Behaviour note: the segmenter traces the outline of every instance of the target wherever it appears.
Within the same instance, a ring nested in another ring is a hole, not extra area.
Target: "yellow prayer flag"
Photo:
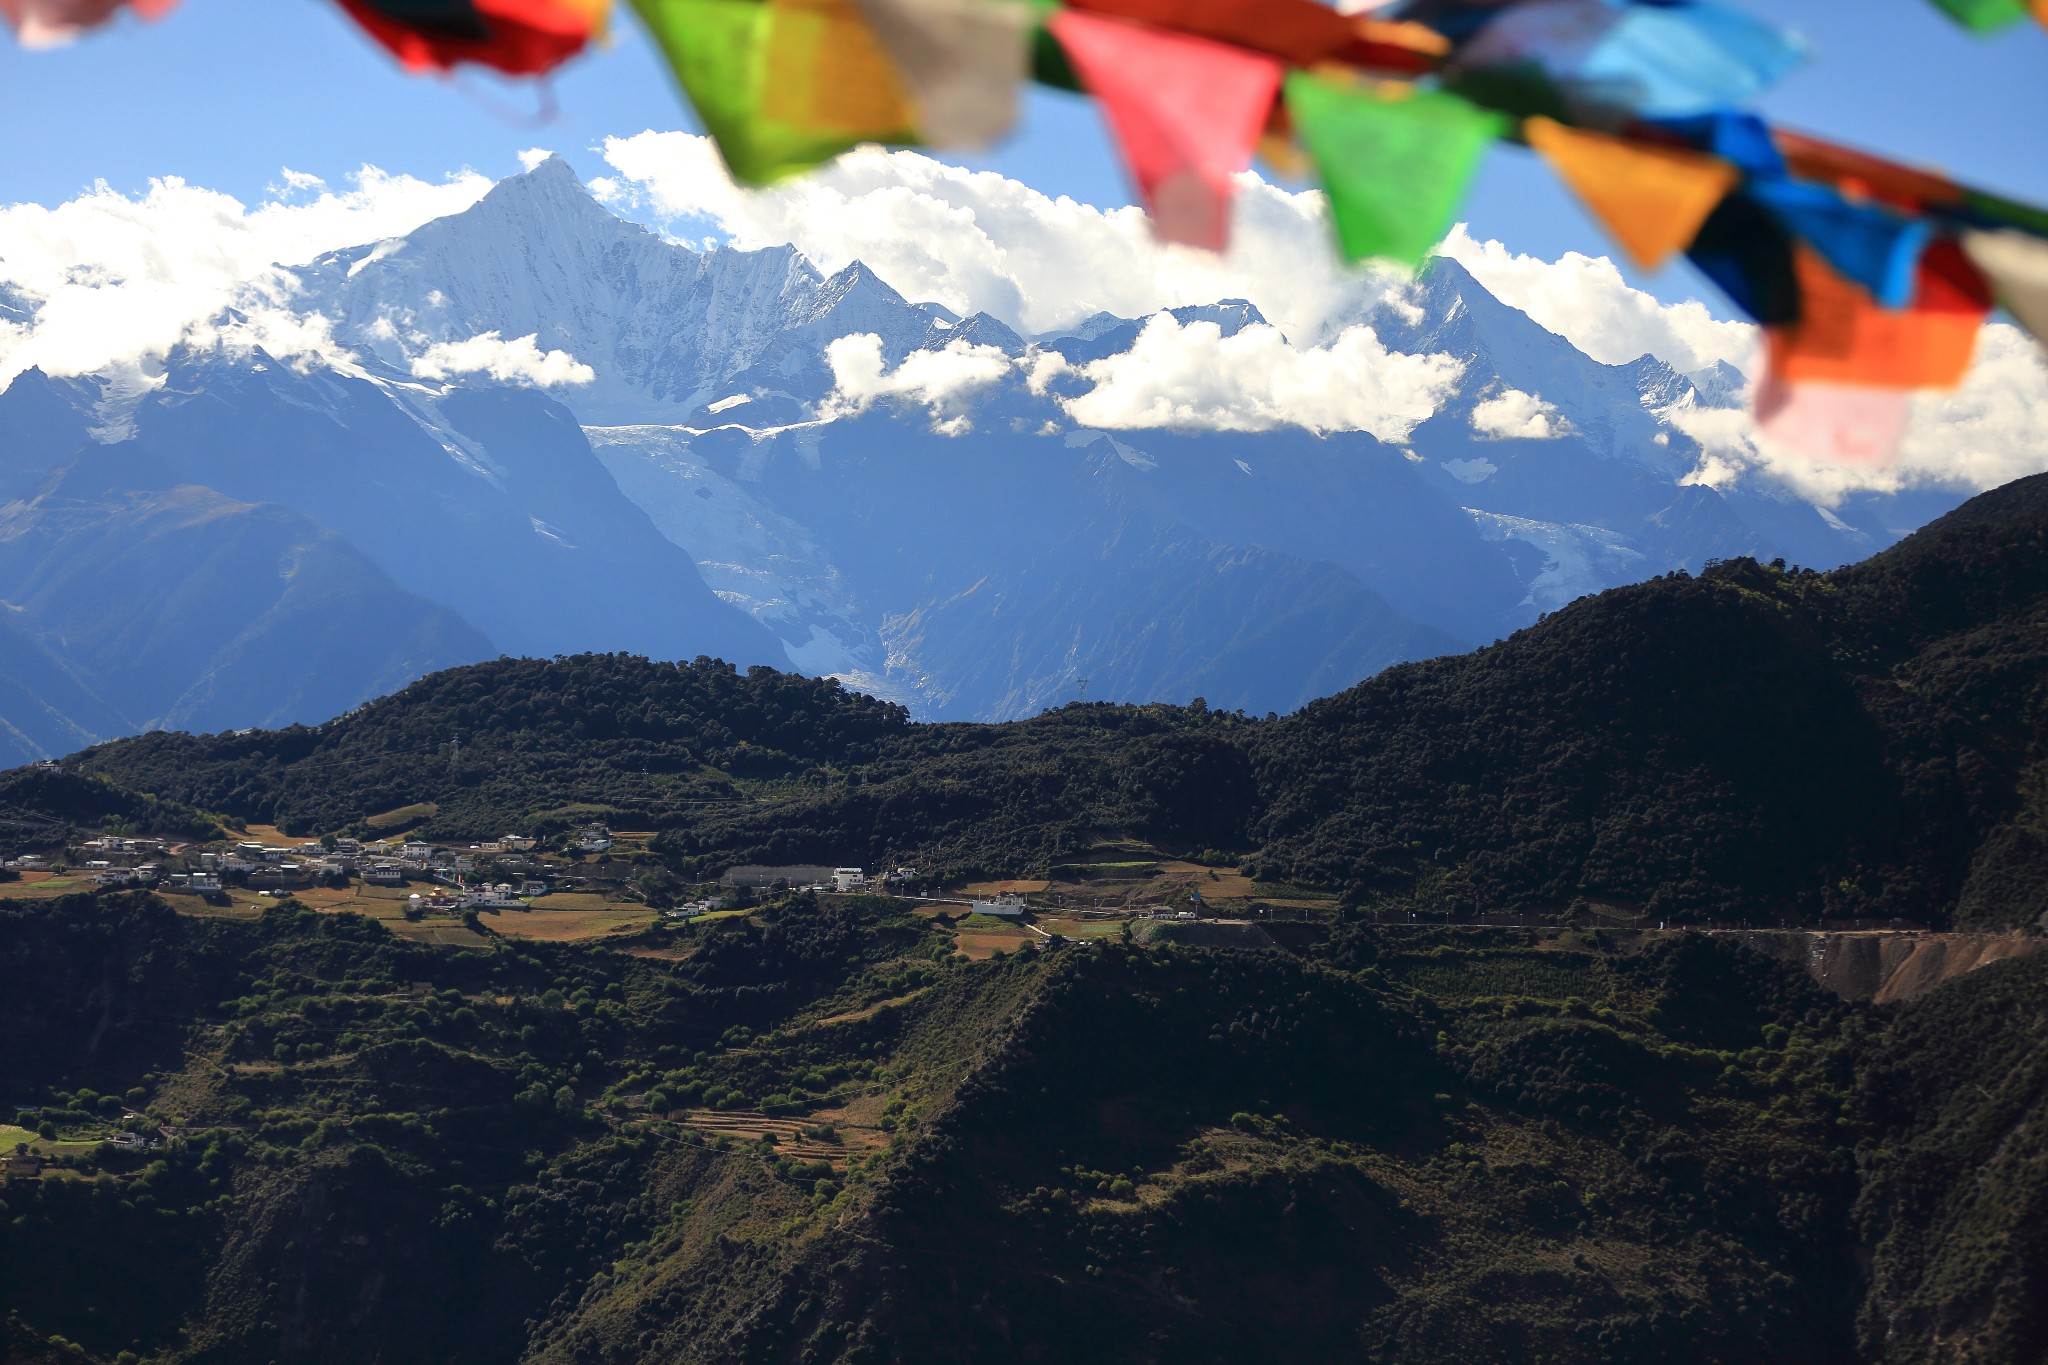
[[[1691,244],[1709,215],[1741,178],[1736,168],[1724,160],[1690,150],[1653,145],[1568,127],[1547,118],[1531,117],[1524,122],[1524,138],[1574,190],[1639,267],[1653,269]]]

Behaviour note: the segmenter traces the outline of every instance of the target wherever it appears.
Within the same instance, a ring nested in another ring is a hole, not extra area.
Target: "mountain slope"
[[[100,736],[159,725],[200,729],[323,718],[429,671],[488,652],[488,643],[455,615],[405,593],[334,534],[281,507],[232,502],[207,489],[171,483],[134,451],[94,447],[54,473],[32,497],[0,506],[0,595],[12,605],[13,625],[61,656],[74,676],[91,678],[102,708],[74,719]]]
[[[1009,725],[910,724],[901,709],[763,669],[741,676],[709,662],[680,670],[617,657],[505,662],[447,673],[334,724],[281,736],[151,736],[88,750],[73,765],[183,802],[318,833],[415,800],[442,803],[437,833],[478,838],[582,801],[662,834],[658,846],[691,876],[750,861],[928,865],[998,877],[1040,873],[1120,831],[1178,850],[1237,849],[1263,878],[1333,889],[1355,904],[1423,905],[1453,916],[1500,909],[1557,912],[1585,898],[1658,918],[1776,920],[1869,916],[2021,926],[2048,910],[2048,838],[2038,806],[2048,739],[2048,475],[1997,490],[1866,564],[1825,576],[1738,561],[1599,594],[1477,653],[1403,665],[1284,718],[1262,721],[1203,706],[1072,705]],[[457,773],[439,754],[457,731],[470,769]],[[1232,620],[1259,617],[1259,604],[1238,602]]]

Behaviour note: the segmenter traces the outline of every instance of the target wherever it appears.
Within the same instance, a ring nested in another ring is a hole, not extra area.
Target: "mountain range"
[[[503,655],[622,651],[683,660],[705,655],[834,676],[927,718],[1014,719],[1075,698],[1189,701],[1257,713],[1291,710],[1398,662],[1452,653],[1502,636],[1590,591],[1742,554],[1824,568],[1864,557],[1962,500],[1957,489],[1857,495],[1825,509],[1767,482],[1707,486],[1679,414],[1740,401],[1742,377],[1726,366],[1686,376],[1648,355],[1621,367],[1598,363],[1492,296],[1456,262],[1438,258],[1406,292],[1329,319],[1313,347],[1365,326],[1394,357],[1442,357],[1429,415],[1373,433],[1170,414],[1111,430],[1081,421],[1110,366],[1142,366],[1151,320],[1097,316],[1065,332],[1026,338],[998,319],[906,299],[858,261],[828,276],[792,248],[693,250],[618,217],[553,158],[411,234],[332,253],[290,272],[294,310],[326,319],[334,344],[298,355],[250,344],[239,316],[136,376],[17,376],[0,406],[0,762],[27,761],[144,728],[223,729],[323,720],[437,668]],[[1230,338],[1270,324],[1248,303],[1171,309],[1170,325]]]

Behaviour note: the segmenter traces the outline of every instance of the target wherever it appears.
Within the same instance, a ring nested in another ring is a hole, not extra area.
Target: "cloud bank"
[[[934,418],[934,429],[948,435],[961,435],[972,428],[965,411],[966,400],[1005,377],[1013,368],[1013,360],[998,347],[974,345],[955,339],[941,349],[912,352],[894,371],[886,371],[881,337],[869,332],[839,337],[826,346],[826,359],[836,383],[821,415],[828,419],[859,414],[883,398],[903,399],[929,408]]]
[[[364,167],[347,190],[332,191],[319,178],[287,170],[267,201],[252,209],[232,197],[167,176],[132,198],[101,184],[54,209],[29,203],[0,207],[0,303],[11,293],[34,311],[30,321],[11,321],[0,307],[0,387],[31,365],[60,376],[93,373],[161,356],[182,341],[218,339],[216,320],[231,306],[247,316],[227,322],[227,331],[267,348],[322,344],[322,327],[290,307],[296,283],[286,267],[305,263],[328,251],[401,234],[475,202],[491,185],[485,177],[467,172],[435,184]]]

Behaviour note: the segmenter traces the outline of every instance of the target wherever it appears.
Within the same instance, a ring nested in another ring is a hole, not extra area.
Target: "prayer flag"
[[[1672,254],[1691,245],[1708,216],[1741,179],[1735,167],[1715,157],[1571,128],[1546,118],[1530,118],[1523,125],[1524,138],[1573,189],[1640,267],[1655,270]]]
[[[909,96],[920,141],[937,147],[983,147],[1007,133],[1016,120],[1019,88],[1029,74],[1032,34],[1037,22],[1029,5],[1015,0],[858,0],[859,8],[894,65]]]
[[[1283,71],[1276,60],[1235,47],[1070,10],[1047,21],[1090,92],[1100,100],[1150,212],[1155,230],[1163,240],[1222,250],[1227,243],[1234,174],[1247,168],[1274,104]]]
[[[1814,382],[1791,382],[1767,370],[1755,389],[1755,414],[1759,435],[1808,457],[1834,463],[1889,465],[1894,461],[1908,422],[1910,399],[1908,392]]]
[[[1506,127],[1506,119],[1447,92],[1419,92],[1390,95],[1367,88],[1349,87],[1309,73],[1295,72],[1286,77],[1286,102],[1300,138],[1316,164],[1329,199],[1339,245],[1347,261],[1385,256],[1414,266],[1424,260],[1451,225],[1484,150]]]
[[[1995,231],[1966,231],[1961,238],[1962,249],[1990,281],[1996,300],[2043,345],[2048,347],[2048,240],[2008,229]]]
[[[864,141],[914,142],[912,114],[894,70],[873,33],[847,0],[634,0],[736,180],[760,185],[816,166]]]
[[[1988,33],[2027,18],[2028,8],[2021,0],[1934,0],[1935,4],[1959,24],[1975,33]]]
[[[1462,70],[1535,66],[1549,75],[1578,104],[1622,110],[1651,119],[1699,115],[1750,103],[1804,60],[1805,46],[1795,35],[1734,8],[1702,0],[1637,5],[1608,3],[1604,0],[1529,0],[1506,7],[1454,56]]]
[[[1770,328],[1767,333],[1770,370],[1786,381],[1828,383],[1885,388],[1950,388],[1962,381],[1972,358],[1980,325],[1992,302],[1987,283],[1953,242],[1936,242],[1921,257],[1915,295],[1907,310],[1886,310],[1876,305],[1864,290],[1835,271],[1814,249],[1801,246],[1794,254],[1801,308],[1798,321]]]
[[[1879,304],[1894,309],[1906,307],[1914,294],[1917,261],[1933,235],[1925,219],[1909,218],[1873,203],[1854,203],[1829,186],[1781,178],[1759,178],[1751,181],[1747,191],[1780,219],[1791,233],[1816,250],[1840,274],[1867,289]]]
[[[0,0],[0,17],[5,19],[21,44],[27,47],[57,46],[70,41],[83,32],[107,23],[124,7],[131,8],[145,18],[154,19],[169,11],[177,0]]]
[[[1687,253],[1689,260],[1727,294],[1736,307],[1755,321],[1766,326],[1796,320],[1800,314],[1799,288],[1793,265],[1793,241],[1777,221],[1747,194],[1739,192],[1728,195],[1710,214]]]
[[[358,24],[410,70],[451,69],[462,63],[482,64],[510,75],[536,75],[550,71],[582,50],[602,28],[609,0],[337,0]]]

